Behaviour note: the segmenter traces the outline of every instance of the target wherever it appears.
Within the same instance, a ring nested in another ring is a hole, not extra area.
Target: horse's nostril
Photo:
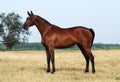
[[[25,25],[24,23],[22,27],[24,28],[22,29],[24,29],[28,28],[27,27],[26,23]]]

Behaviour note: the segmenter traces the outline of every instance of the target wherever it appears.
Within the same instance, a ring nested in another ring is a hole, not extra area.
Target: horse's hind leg
[[[86,53],[83,47],[78,44],[78,46],[82,53],[85,58],[86,61],[86,65],[85,72],[89,72],[89,57]]]
[[[92,68],[92,72],[95,73],[95,68],[94,63],[94,56],[92,54],[93,57],[91,58]]]
[[[94,62],[94,57],[90,49],[89,48],[85,48],[85,52],[88,56],[91,61],[92,67],[92,72],[95,73],[95,69]]]
[[[78,47],[81,49],[82,53],[84,56],[86,60],[86,67],[85,72],[89,72],[89,58],[91,60],[92,68],[92,72],[95,73],[94,61],[94,57],[90,49],[88,48],[86,48],[82,46],[81,47],[78,43]]]

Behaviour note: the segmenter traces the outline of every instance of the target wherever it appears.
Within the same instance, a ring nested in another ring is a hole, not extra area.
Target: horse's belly
[[[53,47],[58,48],[67,48],[72,46],[76,44],[78,42],[75,40],[70,38],[66,38],[66,39],[61,38],[61,40],[57,41],[59,40],[55,41],[55,46]]]
[[[66,44],[64,45],[56,45],[55,48],[68,48],[76,44],[72,44],[68,45]]]

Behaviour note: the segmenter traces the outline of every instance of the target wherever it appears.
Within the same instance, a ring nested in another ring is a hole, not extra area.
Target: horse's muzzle
[[[28,30],[28,26],[27,28],[28,25],[27,24],[23,24],[23,29]]]

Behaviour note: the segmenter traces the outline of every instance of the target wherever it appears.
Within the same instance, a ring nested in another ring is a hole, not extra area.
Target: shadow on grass
[[[71,68],[66,67],[68,68],[63,67],[61,68],[56,68],[56,71],[77,71],[75,72],[81,71],[85,71],[83,69],[71,67]],[[47,68],[43,67],[41,67],[36,70],[42,70],[46,71]]]
[[[79,68],[69,67],[71,68],[65,67],[67,68],[63,67],[61,68],[57,68],[56,71],[83,71],[83,70]]]
[[[119,80],[120,80],[120,77],[117,77],[114,79]]]
[[[83,72],[84,70],[80,68],[71,67],[67,68],[69,67],[58,67],[60,68],[56,68],[56,72],[66,72],[64,71],[69,72]],[[36,71],[38,72],[45,71],[45,73],[47,68],[45,67],[20,67],[19,66],[18,71],[25,71],[27,70]]]

